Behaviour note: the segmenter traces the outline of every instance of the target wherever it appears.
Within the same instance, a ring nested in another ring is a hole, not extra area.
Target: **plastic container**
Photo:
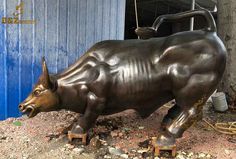
[[[229,109],[228,108],[228,107],[225,94],[222,92],[216,92],[218,93],[214,93],[212,96],[212,100],[213,104],[215,110],[219,112],[224,112]]]

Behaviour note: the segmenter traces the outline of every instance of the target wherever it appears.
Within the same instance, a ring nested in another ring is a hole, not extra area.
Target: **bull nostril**
[[[23,109],[23,105],[19,105],[19,109],[22,110]]]

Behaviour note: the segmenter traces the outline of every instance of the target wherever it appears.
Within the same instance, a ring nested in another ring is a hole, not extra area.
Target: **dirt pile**
[[[151,116],[146,119],[141,119],[134,111],[128,111],[114,115],[99,118],[95,126],[89,134],[89,138],[90,144],[86,146],[81,145],[79,141],[75,140],[70,143],[67,138],[67,132],[71,124],[76,120],[79,115],[69,111],[65,111],[42,113],[31,119],[26,117],[16,118],[11,118],[0,122],[0,159],[40,159],[44,158],[51,159],[79,159],[85,159],[94,158],[101,159],[105,158],[110,159],[131,158],[135,159],[144,158],[154,158],[153,154],[150,150],[150,139],[153,137],[158,135],[158,131],[160,127],[160,122],[167,111],[167,108],[162,108],[161,110],[154,112]],[[198,122],[187,131],[182,138],[177,141],[177,146],[178,154],[176,158],[181,159],[208,158],[231,159],[236,158],[236,136],[225,135],[217,133],[204,122]],[[211,108],[207,107],[204,110],[204,118],[211,122],[231,121],[236,119],[236,114],[228,113],[221,114],[214,112]],[[162,156],[167,159],[171,156],[167,153],[163,153]]]

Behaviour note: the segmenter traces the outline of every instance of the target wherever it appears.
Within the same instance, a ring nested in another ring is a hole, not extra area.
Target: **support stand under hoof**
[[[77,134],[73,133],[70,131],[68,131],[68,137],[69,141],[72,141],[74,139],[82,139],[82,142],[85,146],[87,142],[87,133],[83,134]]]
[[[176,144],[170,145],[158,145],[156,141],[157,141],[157,138],[156,137],[152,139],[152,144],[154,148],[154,156],[160,156],[160,152],[163,151],[171,151],[172,158],[173,157],[177,156],[176,155]]]

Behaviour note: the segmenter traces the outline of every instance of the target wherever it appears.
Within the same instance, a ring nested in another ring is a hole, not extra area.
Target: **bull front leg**
[[[78,120],[73,126],[70,132],[68,132],[68,137],[71,142],[73,138],[82,138],[83,145],[84,144],[86,144],[87,133],[91,127],[95,124],[96,120],[103,110],[105,101],[104,98],[100,98],[95,95],[94,93],[90,92],[89,92],[87,96],[87,104],[86,109],[84,115],[79,118]]]

